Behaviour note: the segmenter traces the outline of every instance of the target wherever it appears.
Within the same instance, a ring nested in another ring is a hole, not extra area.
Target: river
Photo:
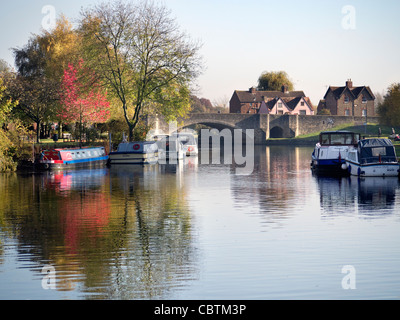
[[[400,186],[398,178],[334,178],[314,176],[310,170],[311,147],[256,146],[254,166],[249,174],[238,174],[234,164],[204,164],[201,157],[188,157],[179,165],[128,166],[49,173],[16,173],[0,175],[0,299],[62,300],[67,299],[133,299],[137,300],[150,299],[237,299],[241,300],[296,299],[400,299]]]

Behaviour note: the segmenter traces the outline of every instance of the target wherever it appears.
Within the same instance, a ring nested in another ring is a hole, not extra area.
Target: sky
[[[181,29],[193,39],[202,43],[201,54],[204,66],[202,74],[197,80],[198,89],[195,93],[198,97],[210,99],[214,103],[228,103],[235,90],[245,90],[257,85],[257,80],[263,71],[285,71],[294,84],[295,90],[302,90],[316,106],[329,86],[344,86],[347,79],[352,79],[354,86],[369,86],[374,93],[384,94],[389,86],[400,81],[400,0],[383,0],[379,1],[363,0],[274,0],[160,0],[171,12]],[[13,66],[12,48],[22,47],[33,34],[39,34],[49,20],[50,15],[49,6],[54,10],[56,16],[63,14],[74,22],[79,18],[81,9],[101,2],[96,0],[14,0],[0,3],[0,58],[6,61]]]

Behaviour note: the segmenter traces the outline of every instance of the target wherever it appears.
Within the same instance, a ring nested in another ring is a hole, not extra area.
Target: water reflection
[[[399,188],[399,179],[396,177],[373,177],[359,178],[354,176],[338,178],[314,176],[318,184],[320,199],[320,203],[324,216],[343,215],[354,214],[355,211],[360,215],[366,217],[381,217],[387,214],[391,214],[395,213],[396,194]]]
[[[243,176],[232,174],[231,177],[232,184],[231,189],[236,206],[242,208],[252,208],[256,209],[252,213],[262,214],[264,218],[268,220],[288,217],[297,212],[302,202],[307,201],[307,192],[305,192],[311,177],[309,169],[309,148],[273,146],[256,146],[255,153],[254,169],[251,175]]]
[[[22,176],[16,174],[2,175],[0,181],[0,217],[1,235],[17,239],[19,253],[30,260],[30,268],[39,274],[44,264],[56,267],[57,291],[78,290],[86,295],[98,298],[133,299],[164,298],[171,288],[184,287],[186,282],[196,277],[195,259],[196,255],[193,245],[192,222],[186,199],[186,192],[182,178],[185,162],[179,166],[160,166],[144,167],[134,166],[90,171],[80,170]]]
[[[338,263],[352,263],[369,264],[372,256],[380,263],[398,249],[398,220],[394,214],[398,208],[399,180],[389,178],[334,178],[313,176],[310,169],[311,148],[295,147],[255,147],[254,171],[248,175],[237,175],[235,164],[207,165],[201,163],[201,157],[187,158],[177,165],[121,166],[95,170],[83,170],[38,174],[0,174],[0,267],[5,267],[6,272],[0,272],[0,281],[7,277],[12,280],[3,285],[1,293],[8,298],[40,299],[44,296],[52,298],[59,293],[80,298],[132,299],[195,298],[274,298],[277,292],[284,298],[310,295],[317,298],[325,294],[309,283],[318,283],[329,289],[339,288],[342,275],[337,269]],[[41,270],[45,264],[56,268],[57,289],[56,293],[41,289]],[[18,272],[12,269],[26,269],[35,276],[30,293],[24,297],[28,284],[18,290],[11,287],[18,279]],[[357,242],[357,247],[337,247],[338,237],[350,243],[356,236],[365,240]],[[390,277],[398,268],[398,254],[392,265],[388,265]],[[365,256],[353,256],[361,251]],[[332,216],[337,223],[329,223]],[[378,277],[376,283],[384,283]],[[355,216],[363,219],[348,219]]]

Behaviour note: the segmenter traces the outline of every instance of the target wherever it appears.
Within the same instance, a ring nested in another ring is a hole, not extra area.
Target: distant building
[[[287,86],[282,86],[282,91],[258,91],[253,87],[246,91],[240,91],[238,90],[234,91],[233,95],[230,101],[230,113],[265,114],[290,114],[309,115],[313,115],[314,111],[310,99],[306,97],[303,91],[288,91]]]
[[[331,115],[346,116],[375,116],[375,97],[371,90],[368,86],[364,86],[354,87],[352,80],[347,80],[345,86],[339,87],[330,86],[325,94],[324,99],[319,102],[317,110],[320,114],[322,110],[329,111]]]

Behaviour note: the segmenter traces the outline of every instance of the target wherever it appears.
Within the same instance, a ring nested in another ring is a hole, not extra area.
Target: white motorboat
[[[156,142],[154,141],[151,142],[147,141],[134,142],[122,143],[118,145],[118,150],[109,154],[109,162],[111,165],[116,164],[155,164],[158,160],[159,150]]]
[[[171,135],[173,136],[167,136],[157,141],[156,142],[159,152],[159,163],[165,162],[168,161],[169,163],[178,161],[183,159],[185,155],[185,150],[184,152],[183,144],[181,143],[176,135]]]
[[[345,160],[345,164],[343,167],[352,175],[364,177],[391,176],[398,176],[400,171],[400,167],[393,144],[389,139],[364,139],[359,141],[357,148],[350,151],[349,152]]]
[[[347,131],[328,131],[324,132],[320,132],[319,141],[315,147],[311,157],[311,169],[317,173],[340,175],[348,174],[347,170],[342,169],[342,165],[345,164],[345,160],[350,150],[355,150],[360,137],[360,135],[356,133]]]
[[[183,148],[186,155],[187,156],[194,156],[198,155],[198,145],[195,136],[190,132],[182,132],[178,133],[178,140],[183,144]]]

